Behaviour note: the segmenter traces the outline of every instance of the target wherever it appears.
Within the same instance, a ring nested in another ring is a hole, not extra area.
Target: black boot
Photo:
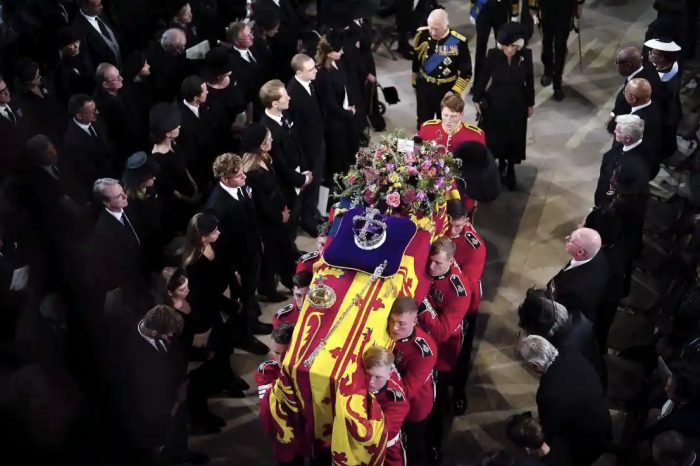
[[[510,162],[507,167],[506,176],[505,174],[504,184],[510,191],[514,190],[516,183],[516,179],[514,169],[514,163]]]
[[[499,158],[498,161],[498,166],[500,177],[502,183],[505,183],[505,174],[507,163],[505,159]]]

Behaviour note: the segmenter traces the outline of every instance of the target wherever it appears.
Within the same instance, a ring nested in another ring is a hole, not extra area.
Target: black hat
[[[223,47],[214,47],[207,52],[205,56],[205,73],[208,79],[212,79],[216,77],[232,71],[232,68],[228,59],[228,50]]]
[[[525,32],[522,26],[518,23],[513,22],[509,22],[500,27],[497,34],[496,38],[498,43],[502,45],[509,45],[514,43],[519,40],[524,40],[525,36]]]
[[[181,118],[180,113],[177,107],[171,104],[161,102],[154,105],[151,109],[149,115],[149,125],[150,133],[155,136],[162,136],[180,126],[181,122]]]
[[[556,310],[554,302],[547,294],[545,290],[531,289],[527,291],[525,299],[518,309],[518,313],[519,321],[518,326],[525,330],[530,334],[547,337],[550,330],[555,323],[555,319]]]
[[[208,235],[214,231],[218,227],[219,223],[218,218],[211,213],[205,212],[196,215],[195,223],[197,228],[200,234],[204,236]]]
[[[500,177],[496,163],[492,155],[484,145],[475,141],[467,141],[457,146],[453,152],[454,156],[462,161],[461,174],[466,186],[463,187],[466,194],[471,198],[477,201],[485,202],[489,202],[495,199],[500,193]]]
[[[244,153],[255,152],[260,148],[266,136],[268,131],[266,127],[257,123],[252,123],[246,127],[241,139],[241,149]]]
[[[57,41],[56,45],[58,48],[62,48],[71,44],[79,40],[80,40],[80,35],[76,31],[71,28],[63,28],[58,32],[57,37]]]
[[[125,82],[129,82],[133,81],[136,76],[138,76],[146,62],[146,54],[138,50],[131,53],[124,62],[120,70],[123,78]]]
[[[128,188],[133,187],[135,188],[148,179],[158,175],[159,168],[157,164],[148,158],[147,154],[143,151],[139,151],[130,156],[126,162],[122,178],[126,187]]]
[[[640,160],[631,160],[617,168],[613,175],[612,181],[615,187],[616,193],[624,195],[633,195],[646,193],[649,189],[649,185],[650,175],[645,163]]]
[[[342,29],[335,28],[328,31],[325,35],[325,40],[329,45],[334,52],[338,52],[343,48],[344,44],[345,36]]]
[[[255,11],[253,17],[256,26],[264,30],[270,30],[277,26],[279,26],[280,22],[279,16],[276,11],[269,8],[262,8]]]

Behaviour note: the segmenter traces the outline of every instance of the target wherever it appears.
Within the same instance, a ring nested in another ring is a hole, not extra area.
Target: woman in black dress
[[[39,133],[44,134],[57,144],[62,140],[66,127],[67,115],[64,106],[60,105],[55,95],[49,92],[44,82],[38,63],[28,59],[21,59],[17,66],[17,96],[17,100],[23,112],[23,117],[28,129],[28,134],[33,135]]]
[[[285,296],[277,292],[276,274],[284,286],[291,290],[293,286],[292,281],[296,260],[290,232],[290,212],[275,174],[272,159],[269,154],[272,143],[272,137],[270,131],[260,124],[251,124],[245,131],[242,142],[242,148],[245,153],[243,159],[243,169],[247,177],[247,183],[252,189],[256,211],[260,225],[262,240],[264,245],[259,292],[267,301],[278,302],[286,300]]]
[[[124,85],[121,94],[124,103],[134,119],[133,127],[137,128],[138,140],[135,147],[147,147],[150,141],[148,123],[150,109],[153,105],[152,92],[149,79],[150,75],[150,66],[144,53],[140,51],[135,51],[126,59],[120,70],[123,78]]]
[[[200,196],[197,186],[187,168],[186,155],[176,141],[180,131],[180,115],[178,109],[170,104],[158,103],[151,110],[149,116],[149,124],[151,136],[154,143],[150,158],[159,166],[159,175],[156,181],[156,187],[163,199],[163,210],[165,214],[163,220],[165,239],[166,243],[178,232],[183,231],[196,206]]]
[[[203,74],[208,88],[208,95],[207,102],[211,108],[212,120],[216,124],[215,135],[217,148],[222,152],[238,152],[240,145],[240,135],[247,124],[252,121],[252,105],[247,105],[243,91],[232,75],[232,70],[228,58],[228,50],[222,47],[216,47],[207,52],[205,59],[205,66]]]
[[[534,104],[533,62],[531,50],[524,48],[524,31],[518,23],[508,23],[499,30],[497,37],[498,47],[490,50],[487,55],[483,72],[473,88],[473,98],[477,112],[482,115],[482,126],[486,134],[487,146],[499,161],[499,169],[504,183],[511,191],[516,185],[514,166],[525,160],[526,146],[527,118],[532,115]]]
[[[351,82],[340,60],[343,54],[343,44],[344,40],[340,32],[331,31],[322,37],[318,45],[315,59],[318,67],[318,73],[314,83],[317,89],[324,110],[326,130],[327,152],[327,180],[331,181],[334,174],[339,173],[345,173],[354,162],[354,158],[359,146],[360,131],[356,130],[355,117],[360,104]]]

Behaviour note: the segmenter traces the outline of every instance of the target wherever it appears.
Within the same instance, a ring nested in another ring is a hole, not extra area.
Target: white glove
[[[470,21],[472,25],[476,25],[476,19],[472,16],[470,16]]]
[[[520,22],[520,17],[518,16],[511,16],[511,22],[518,23]]]

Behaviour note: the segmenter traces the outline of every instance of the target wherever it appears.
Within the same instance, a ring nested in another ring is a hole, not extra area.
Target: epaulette
[[[276,311],[275,314],[278,318],[292,311],[294,307],[294,305],[290,303]]]
[[[433,318],[437,317],[437,313],[432,305],[428,299],[429,298],[425,298],[421,303],[419,307],[418,315],[425,313],[423,312],[429,312],[432,316]]]
[[[483,132],[483,130],[477,126],[464,122],[463,121],[463,126],[468,129],[478,133],[478,134],[482,134]]]
[[[311,259],[317,258],[320,254],[319,251],[311,251],[302,255],[299,259],[300,262],[305,262]]]
[[[451,34],[461,40],[466,42],[467,40],[467,38],[465,36],[458,32],[452,29],[450,31]]]
[[[262,362],[258,367],[257,371],[260,373],[265,373],[265,371],[266,367],[271,366],[278,366],[277,362],[272,360],[269,360]]]
[[[428,26],[421,26],[416,29],[417,32],[422,31],[428,30]]]
[[[423,126],[428,125],[432,125],[441,124],[441,119],[432,119],[425,121],[423,124]]]
[[[458,296],[462,297],[466,297],[467,295],[467,291],[462,282],[460,277],[456,274],[452,274],[449,280],[454,288]]]
[[[392,397],[395,402],[405,401],[405,397],[402,391],[397,389],[389,388],[387,388],[387,391]]]
[[[472,232],[468,231],[464,233],[465,238],[471,246],[475,249],[479,248],[481,246],[481,242],[479,240]]]
[[[416,339],[415,337],[415,342],[419,348],[422,357],[429,357],[433,355],[433,353],[427,341],[422,337],[417,337]]]

